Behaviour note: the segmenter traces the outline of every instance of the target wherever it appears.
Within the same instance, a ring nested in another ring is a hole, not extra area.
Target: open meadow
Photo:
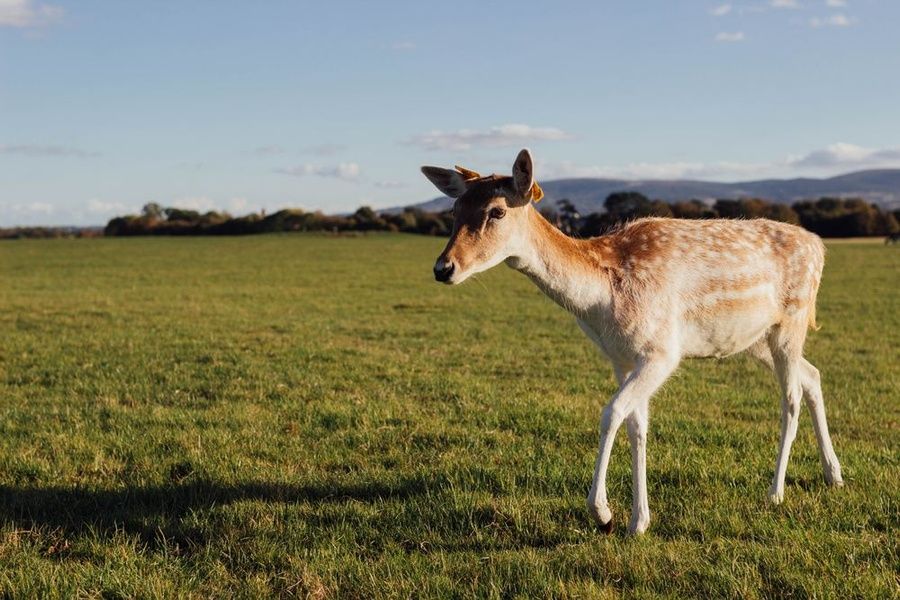
[[[298,234],[224,238],[159,238],[17,241],[0,244],[0,597],[512,597],[897,597],[900,584],[900,247],[850,242],[830,245],[817,311],[821,330],[810,333],[806,355],[822,372],[829,423],[847,486],[825,488],[809,415],[804,407],[789,466],[785,502],[774,508],[765,499],[778,449],[780,394],[772,376],[747,357],[687,362],[652,401],[647,474],[653,524],[641,539],[624,536],[631,504],[630,456],[624,427],[616,441],[608,479],[616,530],[608,537],[597,530],[584,506],[597,447],[600,409],[614,391],[613,372],[572,320],[526,279],[503,266],[455,289],[434,284],[430,268],[445,240],[395,234],[343,237]]]

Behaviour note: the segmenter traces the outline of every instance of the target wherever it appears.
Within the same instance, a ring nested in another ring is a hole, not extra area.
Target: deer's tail
[[[810,303],[808,311],[808,327],[816,331],[820,329],[820,327],[816,321],[816,290],[814,289]],[[817,284],[815,287],[818,288]]]
[[[817,330],[821,328],[817,323],[816,318],[816,308],[817,296],[821,279],[824,263],[825,247],[820,238],[817,237],[815,246],[818,256],[818,267],[814,273],[810,290],[810,294],[808,312],[808,325],[810,329]]]

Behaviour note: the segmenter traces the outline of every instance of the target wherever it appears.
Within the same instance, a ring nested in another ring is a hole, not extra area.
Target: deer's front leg
[[[600,441],[592,485],[587,499],[588,509],[605,532],[612,531],[612,514],[608,506],[606,486],[606,479],[609,460],[616,432],[626,417],[630,417],[635,410],[649,403],[650,397],[662,384],[677,365],[677,358],[664,355],[658,355],[638,360],[633,371],[627,376],[617,392],[603,410],[600,425]],[[639,497],[641,491],[646,494],[646,486],[636,486],[634,492]],[[637,459],[641,457],[640,451],[632,455]],[[640,533],[635,526],[633,533]],[[649,510],[646,518],[649,522]]]

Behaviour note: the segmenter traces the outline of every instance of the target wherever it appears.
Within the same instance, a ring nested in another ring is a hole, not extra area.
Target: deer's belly
[[[682,355],[696,357],[724,357],[743,351],[759,339],[778,319],[777,306],[773,303],[758,306],[754,309],[737,311],[727,316],[709,315],[704,317],[687,319],[683,322],[681,334]]]

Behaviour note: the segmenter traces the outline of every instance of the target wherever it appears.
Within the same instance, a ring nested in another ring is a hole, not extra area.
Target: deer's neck
[[[577,315],[585,315],[598,308],[610,305],[609,269],[615,264],[615,254],[608,241],[602,237],[588,240],[580,240],[569,237],[547,221],[534,209],[529,214],[529,226],[523,242],[523,248],[519,255],[509,261],[510,265],[528,276],[545,293],[564,308]]]

